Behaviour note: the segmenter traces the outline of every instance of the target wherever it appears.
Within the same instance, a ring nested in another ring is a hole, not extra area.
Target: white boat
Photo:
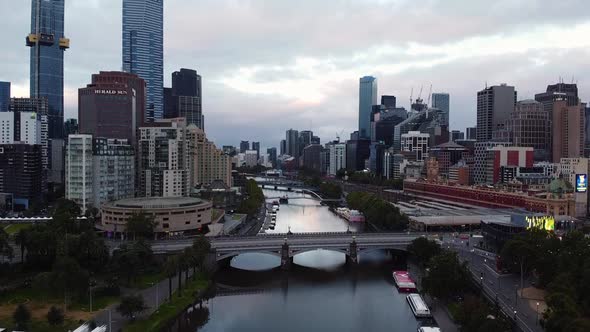
[[[419,327],[417,331],[418,332],[441,332],[441,329],[437,327]]]
[[[364,216],[362,213],[356,210],[351,210],[347,208],[337,208],[335,211],[336,213],[345,219],[350,222],[363,222],[365,221]]]
[[[425,318],[432,317],[432,316],[428,307],[420,295],[416,293],[412,293],[414,294],[409,294],[406,298],[407,301],[414,315],[418,318]]]

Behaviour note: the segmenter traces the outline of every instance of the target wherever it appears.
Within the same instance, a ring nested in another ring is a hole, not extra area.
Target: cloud
[[[344,137],[358,125],[358,77],[375,74],[379,80],[379,94],[396,94],[399,104],[407,107],[412,87],[416,96],[422,85],[424,100],[431,83],[435,91],[445,91],[451,93],[451,125],[454,130],[475,124],[475,94],[487,84],[509,83],[516,86],[520,96],[529,98],[560,77],[577,77],[582,98],[588,100],[586,77],[590,74],[584,61],[589,55],[590,16],[584,0],[545,1],[541,0],[500,0],[491,2],[455,0],[330,0],[267,1],[261,0],[166,0],[165,5],[165,84],[169,86],[171,72],[182,67],[196,69],[203,77],[203,98],[207,134],[219,144],[238,144],[240,140],[261,141],[263,146],[277,146],[286,129],[313,129],[325,142],[344,130]],[[91,74],[104,70],[119,70],[121,66],[121,0],[71,0],[66,2],[66,33],[73,45],[65,54],[65,91],[66,117],[77,116],[77,89],[89,83]],[[29,49],[24,46],[24,37],[30,30],[30,0],[0,1],[0,27],[4,36],[0,58],[0,80],[13,81],[13,95],[28,96]]]

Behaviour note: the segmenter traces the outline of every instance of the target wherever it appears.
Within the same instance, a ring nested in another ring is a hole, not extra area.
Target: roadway
[[[465,240],[455,238],[450,237],[444,237],[443,242],[447,249],[451,249],[458,253],[460,260],[467,263],[470,271],[475,279],[480,281],[480,287],[483,287],[487,296],[492,302],[497,301],[504,313],[516,320],[520,329],[526,332],[542,332],[543,328],[541,327],[539,319],[542,315],[535,302],[521,298],[518,292],[520,288],[520,276],[513,274],[498,274],[495,269],[495,258],[482,256],[474,251],[472,247],[466,245]],[[524,287],[526,288],[531,286],[530,281],[525,280]],[[532,307],[530,303],[536,304]]]

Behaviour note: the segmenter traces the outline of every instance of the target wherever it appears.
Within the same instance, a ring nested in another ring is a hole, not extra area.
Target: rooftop
[[[107,203],[104,205],[107,207],[114,207],[138,209],[159,209],[180,207],[195,206],[206,202],[198,198],[188,197],[146,197],[144,198],[129,198]]]

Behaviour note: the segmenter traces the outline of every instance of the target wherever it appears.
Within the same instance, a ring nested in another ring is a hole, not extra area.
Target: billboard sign
[[[587,174],[576,174],[576,182],[575,180],[576,188],[576,192],[580,193],[584,193],[587,192],[588,188],[588,178]]]
[[[548,231],[554,231],[555,227],[555,222],[554,217],[550,216],[526,216],[525,219],[527,225],[527,229],[540,229]]]

